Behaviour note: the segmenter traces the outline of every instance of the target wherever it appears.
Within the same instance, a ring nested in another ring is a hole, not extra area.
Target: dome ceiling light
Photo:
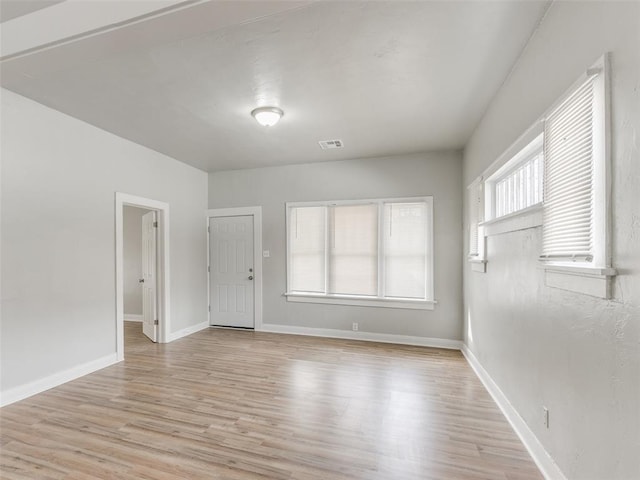
[[[272,126],[276,124],[284,114],[283,110],[277,107],[265,106],[267,107],[260,107],[253,110],[251,114],[261,126]]]

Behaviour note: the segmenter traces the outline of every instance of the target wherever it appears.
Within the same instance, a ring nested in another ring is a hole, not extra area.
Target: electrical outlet
[[[543,405],[543,423],[548,430],[549,428],[549,411],[546,406],[545,408]]]
[[[358,331],[359,326],[357,322],[353,322],[352,325],[352,330],[354,331]]]

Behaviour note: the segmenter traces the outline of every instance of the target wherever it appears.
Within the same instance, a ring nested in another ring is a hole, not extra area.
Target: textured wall
[[[209,207],[216,208],[259,205],[263,207],[263,248],[271,250],[271,257],[263,260],[264,284],[264,323],[305,327],[350,330],[352,322],[359,322],[360,331],[378,333],[460,340],[462,335],[461,261],[459,252],[462,247],[461,222],[462,203],[461,186],[461,158],[459,152],[441,152],[394,157],[220,172],[209,174]],[[283,294],[286,289],[285,202],[417,196],[434,195],[435,297],[439,302],[433,311],[331,305],[287,302]]]
[[[464,185],[468,185],[522,133],[603,53],[611,52],[612,78],[612,150],[613,264],[619,273],[614,284],[614,298],[609,301],[547,287],[537,261],[541,245],[541,228],[537,228],[488,237],[488,273],[472,272],[468,264],[464,266],[466,337],[467,344],[569,479],[640,479],[640,269],[640,146],[638,129],[640,125],[640,2],[555,2],[509,78],[498,93],[464,151]],[[550,409],[550,429],[544,428],[542,420],[542,405]]]

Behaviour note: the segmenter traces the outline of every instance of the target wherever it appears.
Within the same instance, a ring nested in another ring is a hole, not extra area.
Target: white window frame
[[[610,240],[611,225],[610,184],[611,180],[610,167],[610,91],[609,66],[608,55],[605,54],[574,83],[568,90],[547,112],[546,116],[557,109],[580,86],[593,76],[593,131],[592,146],[593,168],[592,241],[592,258],[585,261],[572,261],[566,258],[561,259],[545,258],[541,256],[540,261],[545,271],[545,281],[548,286],[555,287],[604,298],[610,298],[611,279],[617,273],[612,267]]]
[[[539,202],[509,213],[497,216],[497,187],[500,182],[509,177],[522,166],[538,155],[543,152],[543,133],[541,133],[511,158],[485,181],[485,218],[489,221],[502,219],[515,216],[537,206],[541,206],[543,201],[542,195]],[[542,170],[541,173],[539,185],[542,191]]]
[[[287,246],[286,250],[287,290],[285,295],[288,302],[316,303],[327,304],[409,309],[434,310],[436,302],[434,298],[434,261],[435,255],[433,238],[433,196],[428,196],[415,197],[391,198],[333,201],[295,202],[286,202],[286,229]],[[349,295],[302,292],[292,292],[290,286],[291,273],[290,268],[290,245],[288,233],[290,230],[291,210],[296,207],[307,207],[355,205],[362,205],[365,204],[377,204],[379,213],[378,238],[378,277],[379,287],[377,296]],[[398,298],[384,297],[380,292],[385,291],[381,288],[384,278],[380,273],[384,271],[384,246],[381,233],[382,223],[381,218],[383,205],[390,203],[415,203],[424,202],[428,210],[427,237],[428,241],[425,248],[427,254],[425,299]],[[431,246],[430,251],[427,246]]]
[[[617,274],[612,265],[610,241],[611,237],[610,172],[610,72],[608,53],[601,57],[524,133],[481,175],[488,180],[509,168],[508,162],[544,131],[544,123],[547,117],[559,107],[580,86],[590,77],[595,75],[593,87],[594,98],[593,137],[594,176],[593,197],[593,254],[590,262],[561,261],[556,259],[540,258],[540,265],[544,269],[546,286],[567,290],[603,298],[610,298],[612,278]],[[486,242],[490,236],[514,231],[543,226],[544,192],[543,203],[494,219],[492,189],[485,181],[485,221],[480,224]]]
[[[529,157],[535,144],[543,133],[543,121],[538,121],[524,133],[508,148],[473,182],[468,187],[468,194],[473,195],[472,188],[481,188],[481,217],[478,226],[478,256],[467,256],[473,271],[486,273],[489,263],[486,254],[488,238],[491,236],[541,226],[542,224],[542,204],[538,204],[495,219],[494,194],[493,184],[498,180],[506,175]],[[469,212],[469,220],[471,220],[471,212]],[[470,229],[472,226],[469,221]]]
[[[488,180],[508,167],[507,162],[543,132],[545,120],[589,78],[595,75],[593,86],[593,142],[594,174],[593,197],[593,253],[591,261],[578,262],[540,257],[540,266],[544,269],[546,286],[567,290],[603,298],[610,298],[612,280],[616,273],[612,266],[610,242],[611,235],[610,174],[610,72],[608,53],[601,57],[519,138],[481,175]],[[481,224],[485,237],[530,228],[543,226],[544,196],[542,205],[536,205],[499,218],[493,218],[492,189],[485,185],[485,221]]]
[[[541,226],[542,222],[542,203],[537,204],[497,218],[495,216],[495,197],[494,190],[495,184],[527,160],[538,147],[538,142],[542,142],[544,126],[543,121],[537,121],[508,148],[482,175],[485,179],[484,194],[484,220],[481,224],[485,237]]]

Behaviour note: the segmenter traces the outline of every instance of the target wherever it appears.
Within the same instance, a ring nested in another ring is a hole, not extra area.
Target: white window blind
[[[384,223],[383,228],[385,288],[384,295],[390,297],[410,298],[421,299],[425,297],[428,237],[427,239],[427,204],[423,203],[388,203],[384,205]]]
[[[593,193],[594,181],[593,142],[593,76],[583,84],[546,118],[544,140],[544,187],[543,238],[542,257],[546,259],[565,259],[591,261],[593,252]]]
[[[370,204],[368,205],[329,206],[329,276],[328,293],[348,295],[377,295],[378,219],[378,205]]]
[[[482,189],[482,180],[480,177],[468,187],[468,197],[469,203],[468,207],[469,217],[469,260],[482,260],[480,248],[480,229],[479,224],[483,221]]]
[[[368,298],[378,300],[393,299],[433,301],[432,277],[433,249],[431,242],[432,214],[432,204],[430,198],[422,198],[393,201],[383,199],[358,202],[310,202],[306,204],[287,204],[288,253],[288,295],[305,294],[346,297]]]
[[[307,207],[305,208],[292,208],[290,212],[289,247],[289,253],[291,258],[289,275],[292,288],[299,291],[314,292],[325,292],[325,209],[321,207]]]

